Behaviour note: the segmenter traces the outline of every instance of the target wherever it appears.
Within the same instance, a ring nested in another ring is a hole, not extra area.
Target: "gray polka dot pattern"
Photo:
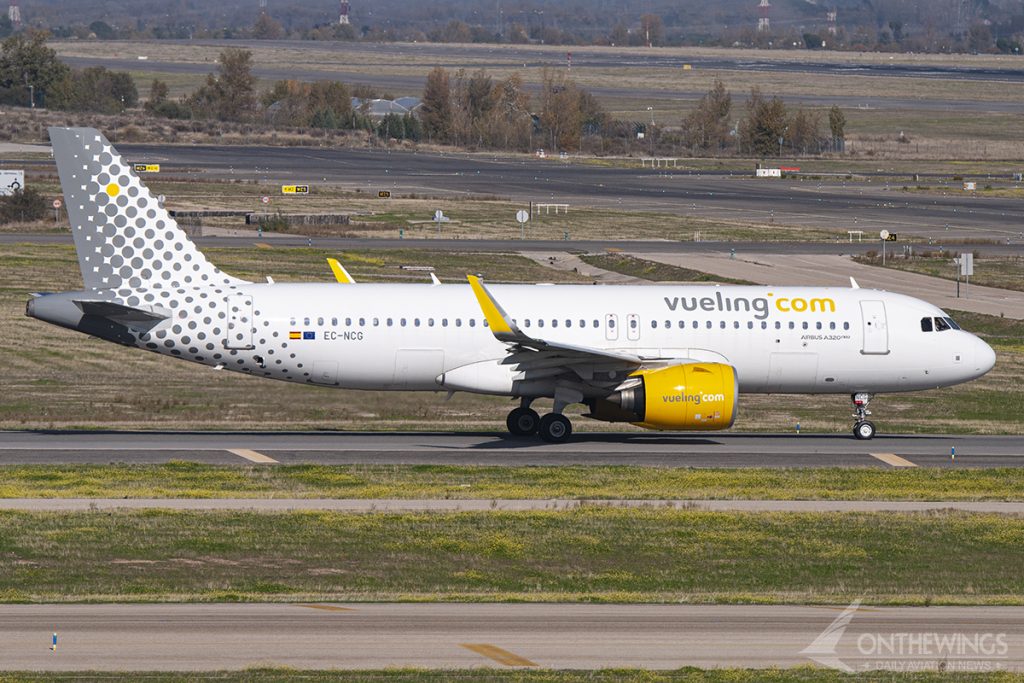
[[[51,129],[51,139],[85,286],[92,289],[157,288],[208,285],[234,285],[242,282],[226,275],[210,264],[141,182],[130,166],[100,133],[92,129],[56,129]]]
[[[287,347],[287,342],[256,340],[257,326],[267,324],[258,311],[258,297],[239,290],[252,284],[224,274],[207,260],[137,177],[131,167],[97,130],[86,128],[50,128],[50,135],[87,296],[153,312],[167,318],[151,327],[126,325],[126,333],[134,337],[136,346],[162,354],[277,379],[305,381],[299,366],[291,364],[269,368],[266,357]]]

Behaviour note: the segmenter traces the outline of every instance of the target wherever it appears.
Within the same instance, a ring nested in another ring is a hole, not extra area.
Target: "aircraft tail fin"
[[[136,175],[132,168],[100,132],[91,128],[54,128],[49,131],[85,288],[107,290],[170,289],[189,287],[240,284],[244,281],[226,275],[210,263]]]

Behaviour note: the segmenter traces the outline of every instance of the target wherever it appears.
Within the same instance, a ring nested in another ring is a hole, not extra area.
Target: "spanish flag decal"
[[[290,331],[289,334],[289,339],[292,340],[297,340],[302,338],[302,335],[300,331]]]

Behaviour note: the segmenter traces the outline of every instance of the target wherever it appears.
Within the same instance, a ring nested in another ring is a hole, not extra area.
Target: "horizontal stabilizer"
[[[81,310],[84,315],[102,318],[131,327],[147,330],[164,320],[170,318],[171,313],[158,308],[136,308],[110,301],[98,300],[75,300],[74,304]]]

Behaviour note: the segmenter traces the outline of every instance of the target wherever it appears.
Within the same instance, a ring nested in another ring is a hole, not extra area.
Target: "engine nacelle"
[[[651,369],[643,369],[634,373],[609,397],[592,401],[589,417],[610,422],[630,422],[644,428],[666,430],[717,430],[732,427],[736,416],[738,401],[738,385],[735,369],[729,365],[717,363],[691,363]]]

